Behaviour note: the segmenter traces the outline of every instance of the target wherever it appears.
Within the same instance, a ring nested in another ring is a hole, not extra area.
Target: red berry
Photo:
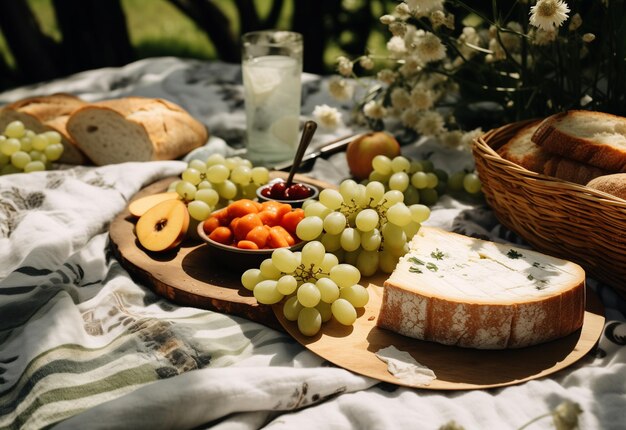
[[[276,199],[281,199],[285,198],[286,190],[286,186],[285,182],[278,182],[274,184],[273,184],[270,190],[270,197]]]
[[[312,194],[312,190],[304,184],[292,184],[286,191],[286,197],[293,200],[298,200],[305,199]]]

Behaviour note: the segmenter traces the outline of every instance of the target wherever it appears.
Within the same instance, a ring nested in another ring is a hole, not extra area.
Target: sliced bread
[[[626,171],[626,118],[606,113],[580,110],[573,110],[550,116],[542,121],[532,137],[532,141],[547,151],[584,163],[613,172]]]
[[[585,308],[585,272],[579,265],[519,247],[476,239],[434,228],[422,227],[409,244],[409,250],[400,260],[394,271],[384,284],[383,300],[377,321],[378,326],[414,338],[463,347],[482,349],[518,348],[545,342],[565,336],[582,327]]]
[[[593,178],[611,173],[610,171],[553,154],[534,143],[531,139],[540,125],[537,121],[537,123],[532,123],[522,129],[506,143],[496,151],[501,157],[529,170],[538,173],[583,185]]]
[[[64,150],[59,162],[70,164],[86,164],[90,162],[85,155],[76,145],[74,140],[67,131],[66,126],[68,120],[72,113],[87,103],[71,94],[59,93],[46,96],[29,97],[6,105],[0,110],[0,129],[4,130],[7,124],[13,121],[18,120],[24,123],[25,127],[37,133],[53,130],[58,132],[61,136]]]
[[[83,151],[97,165],[112,164],[133,161],[147,161],[175,159],[206,143],[208,136],[207,128],[178,105],[162,99],[138,97],[128,97],[89,104],[74,112],[67,124],[68,131]]]

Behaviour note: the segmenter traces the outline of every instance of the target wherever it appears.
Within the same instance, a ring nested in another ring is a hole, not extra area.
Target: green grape
[[[382,206],[386,208],[390,207],[391,206],[396,203],[405,201],[404,200],[404,195],[401,191],[397,190],[388,190],[384,195],[382,201]]]
[[[354,251],[346,251],[342,249],[343,253],[343,258],[341,262],[352,266],[356,266],[356,263],[359,253],[360,255],[361,249],[358,249]]]
[[[26,165],[32,161],[30,155],[26,152],[20,150],[13,153],[10,157],[10,161],[12,165],[21,170],[23,170]]]
[[[31,139],[32,149],[39,151],[44,151],[45,149],[48,145],[48,140],[44,134],[37,134]]]
[[[267,168],[263,167],[253,167],[251,170],[251,178],[254,183],[254,184],[259,185],[265,184],[265,183],[269,182],[269,171]]]
[[[404,203],[408,205],[415,204],[419,203],[419,192],[414,186],[410,185],[405,189],[404,194]]]
[[[4,154],[8,156],[10,156],[14,153],[20,150],[21,146],[20,141],[16,138],[11,138],[4,140],[0,141],[0,151]]]
[[[253,294],[256,299],[259,303],[270,305],[280,302],[284,297],[277,289],[277,280],[267,279],[261,281],[254,287]]]
[[[340,293],[340,297],[347,300],[356,308],[360,308],[365,306],[369,301],[369,294],[366,288],[359,284],[355,284],[348,287],[342,288]]]
[[[330,274],[330,278],[341,288],[355,284],[359,283],[361,275],[358,269],[350,264],[346,264],[342,263],[337,265],[331,269]]]
[[[292,296],[285,301],[283,305],[283,314],[288,321],[298,321],[298,316],[300,312],[304,307],[299,303],[296,296]]]
[[[256,268],[251,268],[243,272],[241,276],[241,282],[244,287],[245,288],[253,292],[255,286],[261,281],[263,280],[260,269]]]
[[[311,241],[304,245],[301,251],[301,263],[307,268],[311,267],[314,268],[319,267],[321,264],[325,254],[325,248],[321,242],[317,241]]]
[[[25,136],[21,138],[20,139],[21,150],[25,152],[28,152],[32,150],[32,138],[30,137]]]
[[[227,200],[230,200],[235,198],[237,194],[238,190],[237,186],[230,180],[227,179],[219,183],[215,184],[215,188],[221,197]]]
[[[320,268],[324,274],[329,274],[331,269],[338,264],[339,264],[339,260],[337,255],[334,254],[336,253],[330,252],[326,252],[322,261]],[[327,248],[326,249],[328,251],[332,251]]]
[[[332,317],[332,314],[331,305],[332,304],[321,301],[315,307],[315,308],[320,314],[322,323],[329,321]]]
[[[434,170],[434,165],[432,161],[430,160],[420,160],[423,168],[423,171],[427,173],[435,171]]]
[[[414,222],[421,223],[427,220],[430,216],[431,211],[429,207],[425,205],[421,204],[415,204],[410,206],[409,205],[409,209],[411,214],[411,218]]]
[[[408,173],[410,170],[411,165],[409,159],[403,156],[395,156],[391,161],[391,168],[394,173],[403,172]]]
[[[61,143],[62,139],[62,138],[59,132],[55,131],[47,131],[43,133],[48,141],[48,145],[54,144]]]
[[[54,144],[49,144],[43,151],[49,161],[56,161],[61,158],[62,154],[63,154],[64,148],[62,143],[52,143]]]
[[[463,171],[459,171],[450,175],[447,183],[448,187],[451,191],[459,191],[463,190],[463,181],[466,173]]]
[[[181,180],[176,187],[176,191],[183,200],[188,201],[192,201],[194,198],[197,190],[195,186],[191,183],[187,181]]]
[[[176,189],[177,185],[182,181],[180,180],[173,180],[168,186],[167,192],[172,192],[176,191]],[[31,153],[31,158],[33,155],[31,151]]]
[[[212,189],[214,188],[212,184],[208,181],[205,179],[204,179],[196,186],[198,190],[207,189]]]
[[[227,180],[230,174],[230,170],[225,165],[221,164],[215,164],[208,167],[205,174],[207,179],[214,184],[218,184]]]
[[[345,215],[340,212],[332,212],[326,216],[323,221],[323,227],[325,232],[329,234],[336,235],[340,234],[346,227],[347,221]]]
[[[409,241],[417,234],[417,233],[421,227],[421,224],[413,221],[410,222],[410,223],[403,227],[403,230],[406,236],[408,242]]]
[[[303,308],[300,312],[297,320],[298,328],[301,333],[306,336],[313,336],[319,332],[322,323],[322,319],[320,313],[316,308],[311,307],[309,308]]]
[[[426,173],[422,171],[418,171],[411,176],[411,181],[410,179],[411,184],[414,187],[419,190],[427,188],[428,181]]]
[[[389,189],[395,190],[404,191],[408,186],[410,182],[410,179],[407,173],[400,171],[402,172],[397,172],[392,175],[389,179]]]
[[[385,244],[385,248],[389,247],[398,248],[402,247],[406,242],[406,238],[403,229],[397,225],[391,223],[387,223],[382,226],[381,231]]]
[[[340,298],[332,303],[331,308],[332,313],[335,319],[340,323],[347,326],[353,324],[356,320],[357,315],[356,310],[352,304],[348,300]]]
[[[382,175],[388,175],[392,173],[392,160],[388,157],[384,155],[376,155],[372,160],[372,166],[375,172],[377,172]]]
[[[305,217],[317,216],[321,219],[323,219],[332,212],[332,210],[320,202],[315,200],[310,200],[311,202],[304,207],[304,211]]]
[[[225,157],[223,155],[216,153],[214,153],[208,157],[205,163],[208,171],[209,166],[210,167],[216,165],[223,165],[226,161]]]
[[[25,165],[23,170],[27,173],[37,171],[44,171],[45,169],[45,165],[42,161],[36,160],[32,161]]]
[[[379,230],[375,228],[375,229],[365,232],[361,233],[361,246],[364,250],[369,251],[375,251],[379,249],[382,242],[382,237]]]
[[[367,184],[365,190],[365,197],[371,207],[379,204],[383,197],[385,192],[385,187],[383,183],[376,181],[372,181]]]
[[[215,208],[220,198],[219,194],[216,190],[209,188],[205,188],[201,189],[198,189],[195,194],[195,200],[199,200],[204,202],[211,207]]]
[[[439,198],[438,194],[436,190],[431,188],[420,189],[420,202],[428,206],[432,206],[436,204]]]
[[[321,235],[320,241],[324,246],[326,251],[335,252],[341,249],[341,245],[340,241],[341,235],[339,234],[331,234],[326,232]]]
[[[6,155],[1,152],[0,153],[0,166],[3,166],[9,163],[10,163],[10,157]]]
[[[328,278],[321,278],[316,281],[316,286],[320,292],[320,300],[327,303],[331,303],[335,300],[340,297],[340,290],[336,283],[332,279]]]
[[[386,214],[388,222],[396,225],[402,227],[408,224],[411,220],[411,212],[409,208],[403,203],[396,203],[388,209]]]
[[[235,184],[244,185],[248,184],[251,180],[251,170],[248,166],[238,165],[231,171],[230,178]]]
[[[206,171],[206,163],[202,161],[197,159],[192,159],[188,164],[188,168],[191,168],[196,170],[201,173],[207,172]]]
[[[471,194],[475,194],[481,191],[482,185],[479,178],[477,174],[473,173],[469,173],[464,176],[463,182],[463,186],[466,192]]]
[[[230,171],[234,170],[237,166],[238,168],[240,157],[239,159],[234,157],[229,157],[225,159],[224,164]]]
[[[183,172],[181,176],[183,180],[188,182],[194,185],[194,186],[200,183],[202,179],[201,174],[199,171],[193,168],[186,168]]]
[[[296,234],[301,240],[310,241],[315,239],[322,233],[323,229],[323,222],[321,217],[315,216],[307,216],[299,222],[296,228]]]
[[[339,191],[327,188],[321,191],[319,195],[319,202],[329,209],[333,211],[339,209],[344,202],[343,197]]]
[[[194,219],[198,221],[203,221],[207,219],[210,215],[212,211],[212,207],[205,202],[201,200],[195,200],[188,203],[187,208],[190,216]]]
[[[371,276],[375,274],[378,268],[379,264],[379,254],[377,250],[373,251],[362,250],[359,254],[357,258],[355,263],[357,268],[360,272],[362,276]]]
[[[8,123],[4,131],[5,135],[10,138],[21,138],[25,133],[25,129],[24,125],[21,121],[15,120]]]
[[[290,250],[286,248],[276,248],[272,253],[271,260],[274,266],[281,272],[286,273],[290,273],[294,272],[300,263],[300,260],[296,254]]]
[[[29,153],[30,156],[33,161],[40,161],[45,164],[47,162],[47,158],[43,152],[35,150],[31,150]]]
[[[341,233],[340,238],[341,247],[347,251],[353,251],[357,250],[360,246],[361,241],[360,238],[360,234],[358,230],[352,227],[348,227]]]
[[[277,291],[286,296],[291,294],[295,292],[298,287],[297,279],[292,275],[284,275],[278,279],[277,284]]]
[[[430,172],[426,174],[426,188],[435,188],[439,182],[439,178],[434,173]]]
[[[379,216],[377,212],[373,209],[364,209],[357,214],[355,220],[355,224],[358,229],[362,232],[366,232],[374,230],[377,226],[379,221]]]
[[[21,173],[22,171],[11,164],[6,164],[8,165],[3,166],[0,172],[0,174],[5,175],[10,174]],[[40,170],[45,170],[45,165],[43,169]]]
[[[261,274],[265,279],[272,280],[278,280],[282,275],[281,271],[274,265],[271,258],[267,258],[261,262],[259,267]]]
[[[356,192],[355,193],[353,197],[355,205],[359,207],[367,207],[369,204],[369,200],[367,199],[366,192],[366,186],[362,184],[357,184]]]
[[[369,174],[368,179],[371,182],[377,182],[386,183],[391,175],[391,173],[387,174],[383,174],[375,170],[374,170]]]
[[[298,287],[297,292],[297,297],[299,302],[305,307],[312,308],[316,306],[319,302],[321,298],[321,294],[320,290],[316,286],[316,285],[310,282],[306,282]]]
[[[348,202],[355,197],[354,196],[357,192],[358,184],[354,180],[350,179],[346,179],[340,183],[339,190],[345,202]]]
[[[442,169],[438,168],[434,168],[433,172],[437,177],[440,183],[441,182],[446,182],[449,180],[449,176],[447,172]]]
[[[388,251],[383,250],[379,254],[379,269],[385,273],[392,273],[395,269],[398,263],[399,257],[395,255]]]
[[[413,174],[416,172],[421,171],[423,171],[423,166],[421,162],[417,160],[411,160],[410,163],[410,168],[408,173],[412,175]]]

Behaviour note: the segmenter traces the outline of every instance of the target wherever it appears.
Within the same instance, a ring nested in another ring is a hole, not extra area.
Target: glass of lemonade
[[[255,164],[268,165],[293,159],[298,141],[300,108],[301,102],[301,83],[303,44],[302,34],[294,32],[268,30],[245,33],[242,37],[242,68],[247,126],[247,158]]]

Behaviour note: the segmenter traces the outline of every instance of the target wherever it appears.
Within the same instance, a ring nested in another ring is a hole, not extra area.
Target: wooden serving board
[[[171,251],[160,253],[150,252],[143,249],[138,242],[134,230],[136,221],[127,208],[116,216],[109,228],[110,246],[116,257],[136,281],[150,288],[158,294],[181,306],[189,306],[218,311],[246,318],[276,328],[282,329],[270,306],[258,304],[250,292],[240,287],[240,273],[226,270],[212,260],[204,244],[195,232],[197,223],[192,222],[188,230],[188,235],[179,247]],[[170,183],[179,178],[173,176],[154,183],[141,190],[131,201],[145,196],[165,191]],[[311,184],[323,189],[333,185],[296,174],[295,180]],[[287,177],[285,172],[272,172],[272,177]]]
[[[587,289],[587,305],[582,329],[564,338],[531,347],[503,350],[478,350],[445,345],[409,338],[378,327],[376,321],[382,301],[384,277],[369,278],[370,300],[351,327],[344,326],[332,319],[323,325],[319,334],[313,337],[304,336],[298,331],[296,323],[285,320],[279,305],[274,306],[277,318],[285,329],[301,344],[316,354],[341,367],[366,376],[399,385],[432,390],[461,390],[484,389],[517,384],[550,375],[571,365],[584,357],[596,345],[604,326],[604,309],[596,295],[591,290]],[[433,370],[437,378],[427,386],[414,386],[393,376],[387,369],[387,365],[375,355],[376,351],[391,345],[402,351],[406,351],[418,362]]]

